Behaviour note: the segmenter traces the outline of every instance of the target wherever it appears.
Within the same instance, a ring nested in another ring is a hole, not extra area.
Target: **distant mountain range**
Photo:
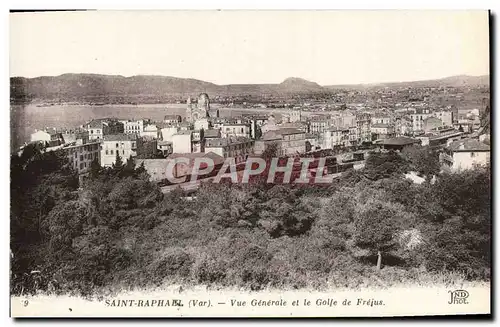
[[[336,85],[331,85],[325,86],[325,88],[332,89],[364,89],[369,88],[392,87],[437,87],[444,86],[449,87],[472,86],[485,86],[489,85],[490,76],[488,75],[475,76],[463,75],[457,75],[439,79],[415,81],[382,83],[364,84]]]
[[[203,92],[220,95],[296,94],[319,93],[332,93],[339,89],[362,89],[375,87],[424,86],[440,86],[489,85],[489,75],[479,76],[470,76],[462,75],[433,80],[409,82],[374,84],[338,85],[322,86],[316,83],[299,78],[293,77],[285,79],[281,84],[239,84],[221,85],[194,79],[149,75],[142,75],[127,77],[115,75],[81,74],[64,74],[59,76],[45,76],[33,78],[15,77],[10,78],[11,99],[58,99],[65,100],[78,98],[82,99],[111,96],[119,97],[124,96],[130,97],[135,96],[156,97],[161,96],[194,94]]]

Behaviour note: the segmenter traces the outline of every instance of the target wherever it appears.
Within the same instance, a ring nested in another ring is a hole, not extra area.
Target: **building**
[[[440,119],[442,123],[442,126],[453,126],[453,115],[452,111],[442,111],[432,112],[428,109],[421,109],[417,110],[415,114],[410,114],[410,118],[412,122],[412,126],[413,132],[418,132],[424,130],[424,120],[430,117],[434,117]]]
[[[224,158],[235,158],[236,163],[244,162],[248,156],[254,153],[254,140],[244,137],[231,137],[229,138],[207,139],[205,143],[205,153],[213,152]]]
[[[380,124],[390,125],[394,123],[393,119],[389,116],[376,115],[371,117],[371,125]]]
[[[406,137],[394,137],[396,138],[384,139],[378,140],[374,142],[379,148],[386,150],[393,150],[400,151],[404,149],[406,147],[415,145],[420,143],[420,140],[412,138]]]
[[[238,137],[244,137],[251,138],[252,135],[251,130],[251,125],[246,123],[240,123],[234,122],[232,123],[224,123],[221,127],[221,133],[222,137],[231,137],[229,136]]]
[[[116,158],[117,154],[121,157],[124,162],[131,157],[135,157],[142,144],[142,140],[135,134],[112,134],[108,135],[105,135],[102,142],[101,153],[101,167],[110,167],[116,162]]]
[[[204,131],[204,137],[206,141],[208,139],[221,138],[221,133],[220,129],[207,129],[205,130]]]
[[[175,160],[179,158],[183,158],[183,161],[187,159],[188,163],[184,162],[178,162],[173,165],[173,169],[172,173],[175,178],[178,178],[191,175],[194,165],[196,158],[206,158],[211,159],[214,163],[213,168],[215,172],[216,170],[222,166],[224,162],[224,158],[213,152],[206,153],[201,153],[179,154],[172,154],[166,159],[171,160]],[[211,169],[206,165],[200,165],[199,169]]]
[[[305,136],[306,152],[313,151],[321,148],[321,144],[319,135],[311,134],[306,133]]]
[[[210,101],[209,96],[205,93],[201,93],[198,97],[196,104],[193,104],[191,98],[187,98],[186,121],[189,122],[194,123],[196,120],[204,118],[215,117],[219,117],[219,113],[218,109],[214,110],[210,110]]]
[[[441,127],[430,131],[424,134],[416,136],[415,138],[420,140],[423,147],[427,145],[434,148],[447,146],[454,141],[462,138],[463,132],[458,131],[453,128],[449,127]]]
[[[473,168],[476,166],[482,166],[490,164],[490,146],[476,139],[468,138],[470,139],[458,140],[453,142],[441,153],[440,158],[444,169],[454,171],[464,170]]]
[[[424,119],[423,123],[423,127],[422,127],[424,132],[428,132],[439,127],[440,127],[444,126],[443,122],[438,118],[434,117],[431,116]]]
[[[141,136],[150,139],[158,139],[160,135],[160,131],[156,125],[154,124],[149,124],[143,128],[143,131],[141,132],[140,133]]]
[[[75,128],[77,129],[73,129],[61,131],[61,135],[64,143],[70,143],[78,141],[76,140],[81,140],[85,143],[89,141],[89,132],[86,130],[79,128]]]
[[[280,129],[269,131],[263,134],[262,138],[255,142],[254,153],[261,156],[271,144],[276,144],[276,156],[295,156],[306,152],[305,141],[305,132],[297,129],[289,128]]]
[[[172,127],[165,127],[161,128],[160,132],[160,136],[163,141],[167,141],[172,142],[172,139],[173,135],[177,134],[178,130],[179,132],[179,127],[175,126],[170,126]]]
[[[100,155],[101,145],[100,141],[95,140],[87,143],[85,139],[77,139],[77,140],[54,147],[49,147],[44,150],[49,151],[56,151],[64,153],[73,169],[77,172],[79,178],[79,182],[82,182],[88,175],[90,171],[92,161],[96,160],[97,163],[100,163]]]
[[[397,117],[395,120],[395,130],[396,136],[408,136],[413,134],[412,124],[411,120],[405,117]]]
[[[374,140],[392,138],[396,136],[395,130],[394,126],[386,124],[372,124],[371,126],[372,140]]]
[[[142,134],[144,130],[145,124],[144,120],[124,120],[122,122],[124,126],[124,133],[129,134]]]
[[[182,121],[182,117],[179,115],[165,115],[164,117],[164,121],[162,121],[166,124],[169,124],[174,125],[179,123]]]
[[[163,156],[167,156],[171,154],[173,151],[173,143],[170,141],[158,141],[157,144],[157,149],[160,151]]]
[[[371,118],[369,114],[361,114],[356,116],[356,122],[358,141],[359,143],[370,142],[372,141],[371,134]]]
[[[192,133],[192,153],[204,152],[204,130],[202,129],[200,130],[193,130]]]
[[[44,130],[38,130],[31,134],[30,139],[31,142],[43,142],[49,145],[50,146],[56,146],[64,143],[64,139],[61,133],[59,132],[55,129],[51,128],[48,128]]]
[[[285,114],[287,118],[288,122],[292,123],[296,122],[300,122],[302,118],[301,110],[292,110]]]
[[[321,134],[331,126],[330,123],[331,123],[329,119],[324,117],[316,117],[318,116],[310,118],[312,119],[307,123],[309,124],[308,129],[308,133],[313,134]]]
[[[102,140],[105,135],[113,135],[117,134],[124,133],[124,124],[115,119],[105,118],[103,119],[95,119],[91,121],[84,125],[84,127],[89,133],[89,140]]]
[[[323,149],[335,149],[341,147],[346,147],[350,145],[349,138],[349,128],[344,128],[332,127],[323,132]]]
[[[172,136],[172,153],[192,153],[193,151],[192,145],[193,137],[193,131],[191,130],[181,130]]]

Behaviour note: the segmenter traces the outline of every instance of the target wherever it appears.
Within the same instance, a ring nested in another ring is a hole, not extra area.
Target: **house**
[[[315,116],[310,119],[308,123],[308,133],[313,134],[320,134],[325,131],[325,130],[331,126],[331,123],[329,119],[322,116]]]
[[[56,151],[64,153],[73,169],[77,172],[80,182],[82,182],[88,175],[90,171],[92,161],[96,160],[98,164],[100,161],[101,142],[96,140],[88,142],[84,139],[77,139],[77,140],[57,146],[45,148],[45,151]]]
[[[175,153],[170,155],[167,159],[170,160],[176,160],[176,164],[173,164],[173,169],[172,173],[175,178],[191,175],[194,165],[196,158],[206,158],[211,159],[214,163],[213,167],[214,171],[221,167],[224,162],[224,158],[213,152],[209,152],[207,153]],[[208,165],[200,165],[199,169],[205,169],[209,168]],[[178,160],[182,158],[182,162]]]
[[[157,149],[163,154],[161,155],[167,156],[172,153],[173,149],[173,143],[170,141],[163,141],[163,140],[157,142]]]
[[[419,144],[421,141],[417,139],[406,137],[395,137],[393,138],[383,139],[375,141],[374,144],[378,146],[379,148],[387,150],[394,150],[399,151],[405,148],[406,147],[411,146],[417,144]]]
[[[221,134],[220,129],[206,129],[208,130],[204,130],[204,138],[206,139],[221,138]]]
[[[141,136],[144,137],[151,139],[158,139],[159,137],[160,131],[156,125],[155,124],[152,124],[145,126],[141,132],[140,133]]]
[[[84,125],[84,127],[89,133],[89,140],[102,140],[105,135],[110,135],[124,133],[124,123],[120,122],[115,119],[107,118],[101,119],[95,119],[91,121]]]
[[[476,139],[471,138],[467,139],[459,140],[453,142],[441,153],[440,158],[444,169],[452,171],[459,171],[473,168],[476,166],[483,166],[490,163],[490,146]]]
[[[344,128],[332,127],[327,129],[327,130],[323,132],[323,149],[332,149],[341,147],[345,147],[349,146],[349,128]]]
[[[43,142],[49,145],[50,146],[54,146],[59,145],[64,143],[64,139],[61,133],[56,130],[57,129],[52,128],[48,128],[44,130],[38,130],[31,134],[30,141],[33,142]]]
[[[242,123],[234,122],[229,122],[223,124],[220,129],[221,129],[221,133],[222,137],[227,137],[231,136],[236,137],[245,137],[250,138],[252,133],[251,132],[251,125],[246,123],[240,122]]]
[[[440,127],[444,126],[443,122],[438,118],[434,117],[430,116],[432,117],[428,117],[423,120],[423,128],[422,128],[424,132],[428,132],[439,127]]]
[[[105,135],[102,142],[101,155],[101,167],[111,167],[116,162],[116,158],[117,154],[121,157],[123,162],[124,162],[131,157],[135,157],[137,155],[138,149],[140,149],[142,145],[142,140],[135,134],[112,134],[108,135]]]
[[[139,120],[128,120],[120,121],[123,123],[124,127],[124,133],[129,134],[141,134],[144,130],[145,125],[146,127],[147,121],[141,119]]]
[[[377,124],[372,124],[370,129],[372,134],[372,140],[386,139],[395,137],[395,130],[394,126],[386,124],[376,123]]]
[[[193,151],[192,145],[193,137],[193,131],[191,130],[179,130],[177,133],[172,136],[172,151],[174,154],[177,153],[192,153]]]
[[[264,153],[272,144],[276,144],[277,148],[276,156],[295,156],[306,152],[305,141],[305,132],[297,129],[289,128],[281,128],[283,129],[274,130],[264,133],[261,139],[255,141],[254,152],[255,154],[260,155]]]
[[[244,162],[249,155],[253,154],[254,142],[252,139],[243,137],[231,137],[229,138],[206,139],[205,144],[205,153],[212,152],[224,158],[234,158],[236,163]]]
[[[182,117],[179,115],[165,115],[163,122],[166,124],[170,124],[174,125],[182,122]]]

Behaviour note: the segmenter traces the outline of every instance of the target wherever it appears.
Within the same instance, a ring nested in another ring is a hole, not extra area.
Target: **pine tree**
[[[122,159],[117,150],[116,155],[115,163],[112,164],[112,167],[113,171],[122,171],[123,167],[124,169],[124,164]]]
[[[99,175],[101,171],[101,167],[97,160],[98,159],[94,159],[91,163],[90,171],[90,175],[91,179],[96,179]]]

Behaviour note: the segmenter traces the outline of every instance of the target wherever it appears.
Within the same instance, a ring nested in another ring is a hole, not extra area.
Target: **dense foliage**
[[[163,195],[155,184],[150,183],[143,167],[135,168],[130,159],[125,164],[120,157],[112,168],[103,169],[93,162],[90,177],[79,186],[77,177],[64,160],[53,153],[43,153],[29,146],[21,156],[11,157],[11,277],[13,294],[38,290],[90,294],[104,287],[115,288],[159,285],[165,282],[234,285],[257,289],[269,286],[294,288],[336,286],[354,287],[371,283],[408,281],[443,273],[460,274],[468,279],[486,280],[490,279],[490,168],[486,167],[459,173],[440,173],[437,178],[418,184],[404,178],[405,171],[414,170],[426,176],[437,174],[431,156],[435,155],[423,147],[401,153],[371,153],[363,170],[348,172],[327,187],[261,184],[204,184],[194,197],[187,197],[180,189]],[[375,267],[379,252],[382,258],[382,269],[378,272]]]

